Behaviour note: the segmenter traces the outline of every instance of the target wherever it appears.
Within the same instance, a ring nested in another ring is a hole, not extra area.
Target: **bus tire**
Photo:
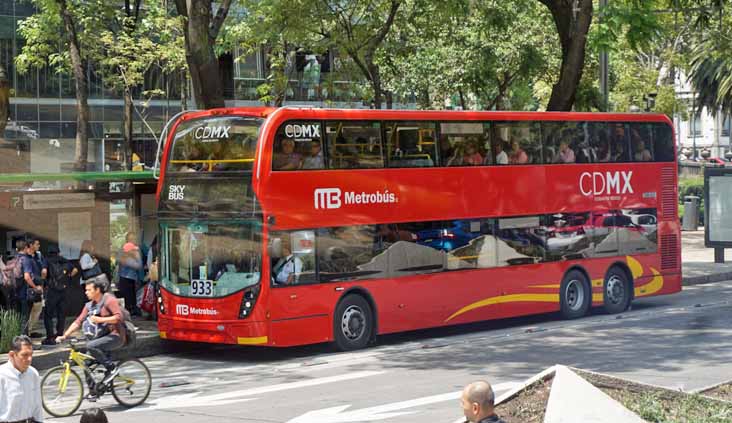
[[[363,296],[352,294],[343,298],[337,306],[334,315],[334,338],[337,348],[342,351],[349,351],[363,348],[368,344],[371,339],[374,328],[374,323],[373,313],[369,304]]]
[[[609,314],[615,314],[623,312],[629,307],[631,300],[631,285],[627,273],[621,268],[617,266],[613,266],[608,271],[604,280],[603,287],[603,300],[604,310]]]
[[[592,296],[590,284],[584,273],[574,268],[566,274],[561,284],[560,293],[560,305],[561,315],[566,319],[575,319],[584,316],[590,308],[591,304]]]

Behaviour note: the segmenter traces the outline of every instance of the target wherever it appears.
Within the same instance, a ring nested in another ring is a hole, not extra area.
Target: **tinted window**
[[[654,145],[652,137],[651,124],[643,124],[631,123],[629,125],[630,131],[631,153],[631,160],[637,162],[648,162],[653,161],[653,149]]]
[[[397,233],[398,241],[389,246],[388,251],[389,274],[393,276],[400,276],[438,272],[444,270],[446,257],[444,251],[452,248],[451,239],[443,235],[443,224],[439,222],[419,222],[415,223],[404,223],[387,225],[388,231]]]
[[[324,161],[322,145],[322,138],[321,123],[317,121],[291,121],[284,124],[279,128],[275,138],[272,165],[273,170],[320,169],[324,168]]]
[[[546,251],[546,261],[577,259],[592,256],[592,237],[590,213],[575,213],[563,214],[546,215],[546,226],[543,228],[544,232],[542,235],[545,241]]]
[[[653,124],[653,141],[655,157],[656,161],[674,161],[674,145],[675,143],[673,138],[672,129],[668,124]]]
[[[205,172],[251,170],[254,160],[259,128],[262,122],[260,119],[233,117],[199,119],[183,122],[177,127],[170,161],[168,167],[168,172]]]
[[[612,123],[608,125],[608,135],[610,151],[609,162],[626,162],[630,161],[630,150],[629,143],[630,139],[627,125],[623,123]]]
[[[499,165],[506,164],[512,164],[516,165],[527,164],[538,164],[542,162],[542,156],[539,124],[535,122],[495,122],[490,125],[490,137],[493,156],[492,163]]]
[[[270,254],[271,276],[273,286],[283,286],[303,284],[316,282],[315,267],[315,231],[273,232],[270,236]]]
[[[449,242],[442,242],[446,246],[445,250],[448,254],[447,261],[447,270],[456,270],[470,268],[487,268],[497,266],[497,256],[496,219],[472,219],[470,220],[458,220],[446,222],[443,237]]]
[[[618,211],[620,218],[616,221],[618,228],[618,242],[620,250],[620,254],[635,254],[656,252],[657,248],[657,239],[656,234],[657,230],[655,209],[639,209],[635,210],[622,210]]]
[[[359,280],[373,278],[386,277],[386,271],[389,262],[384,252],[390,244],[380,237],[380,232],[376,226],[352,226],[344,227],[321,229],[317,231],[317,253],[319,265],[319,279],[324,282],[335,281]]]
[[[329,168],[337,169],[382,168],[384,164],[381,137],[381,128],[379,122],[358,122],[345,121],[341,122],[327,122],[327,132],[329,163]]]
[[[543,238],[543,232],[540,216],[531,216],[529,217],[506,218],[498,219],[498,243],[497,247],[498,257],[498,265],[504,266],[509,265],[531,264],[539,262],[543,260],[545,256],[545,242]]]
[[[386,152],[388,153],[388,167],[432,167],[436,165],[437,157],[437,140],[435,127],[435,123],[431,122],[385,122]]]
[[[440,140],[439,151],[442,166],[472,166],[492,163],[492,156],[490,146],[484,133],[484,124],[480,122],[461,123],[457,122],[455,123],[440,123]]]

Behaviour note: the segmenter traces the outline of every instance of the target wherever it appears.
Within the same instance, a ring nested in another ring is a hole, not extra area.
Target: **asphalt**
[[[683,285],[687,286],[732,280],[732,255],[729,255],[728,263],[714,263],[714,249],[704,247],[704,230],[700,231],[688,231],[682,232],[682,263]],[[138,329],[136,342],[134,346],[121,349],[120,357],[132,356],[137,357],[146,357],[155,355],[179,352],[190,352],[205,348],[203,344],[172,342],[160,339],[157,332],[156,321],[135,318],[134,323]],[[39,342],[33,358],[33,365],[39,370],[45,370],[57,365],[68,357],[68,349],[64,346],[41,346]]]

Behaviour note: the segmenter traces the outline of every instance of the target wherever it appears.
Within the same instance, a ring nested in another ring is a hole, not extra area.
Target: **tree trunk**
[[[188,110],[187,99],[188,79],[186,78],[186,74],[183,70],[180,73],[180,94],[181,110]]]
[[[68,40],[70,57],[72,65],[76,91],[77,109],[77,126],[75,150],[75,161],[74,168],[78,171],[86,171],[88,158],[88,126],[90,115],[88,103],[87,68],[85,63],[81,56],[80,43],[79,43],[73,19],[67,7],[66,0],[56,0],[60,10],[60,14],[63,21]]]
[[[386,105],[387,109],[393,109],[393,92],[389,90],[385,92]]]
[[[10,106],[9,102],[10,96],[10,84],[6,70],[4,66],[0,63],[0,139],[4,139],[5,130],[10,114]]]
[[[381,82],[379,68],[373,61],[371,57],[366,57],[365,60],[369,71],[371,84],[374,91],[374,109],[381,109],[382,97],[383,93],[382,92]]]
[[[553,85],[552,93],[546,109],[550,111],[570,111],[573,106],[578,85],[581,79],[584,66],[586,44],[588,31],[592,20],[593,6],[593,0],[577,0],[579,8],[575,10],[574,6],[575,0],[538,0],[549,8],[555,23],[560,40],[562,51],[562,60],[558,82]]]
[[[431,103],[429,90],[425,88],[421,88],[419,92],[417,99],[418,105],[421,109],[430,109],[431,107]]]
[[[134,107],[132,93],[128,87],[124,92],[123,126],[124,149],[123,156],[123,161],[122,170],[130,170],[132,166],[133,140],[133,119]]]
[[[224,0],[219,7],[217,15],[212,18],[212,0],[176,0],[176,6],[179,14],[187,18],[184,27],[186,58],[192,83],[194,99],[198,108],[205,109],[224,107],[223,85],[219,73],[219,63],[214,51],[215,42],[222,24],[227,15],[231,0]]]

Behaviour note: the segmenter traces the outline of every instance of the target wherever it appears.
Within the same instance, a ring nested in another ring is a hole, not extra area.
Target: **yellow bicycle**
[[[59,366],[50,369],[44,376],[41,382],[42,405],[45,411],[56,417],[66,417],[77,411],[84,398],[84,385],[78,372],[71,367],[75,365],[81,368],[91,397],[98,398],[109,391],[120,405],[127,407],[134,407],[143,403],[149,396],[152,385],[152,377],[150,371],[142,361],[133,358],[120,361],[117,366],[118,370],[117,374],[110,383],[103,383],[104,366],[100,365],[93,357],[78,351],[73,340],[69,340],[70,350],[69,358]]]

